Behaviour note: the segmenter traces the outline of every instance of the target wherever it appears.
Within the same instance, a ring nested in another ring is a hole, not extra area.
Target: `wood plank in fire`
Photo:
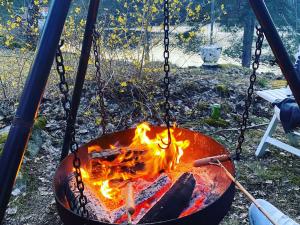
[[[132,218],[134,221],[138,221],[151,206],[152,205],[156,203],[160,196],[164,194],[165,193],[159,193],[164,190],[162,189],[167,189],[167,190],[171,187],[172,183],[171,179],[169,178],[167,174],[161,174],[154,182],[147,186],[135,196],[135,200],[136,210]],[[123,206],[122,207],[112,212],[112,216],[114,219],[114,223],[121,223],[126,222],[127,219],[126,208],[127,207]]]
[[[111,217],[108,211],[88,186],[89,185],[85,185],[85,188],[84,193],[87,198],[87,202],[86,209],[88,210],[90,218],[102,222],[111,223],[113,222]],[[66,178],[65,185],[65,192],[67,200],[69,204],[70,208],[74,213],[79,214],[79,197],[80,195],[78,189],[77,190],[76,179],[74,173],[72,173]]]
[[[89,163],[90,173],[92,179],[101,179],[108,174],[105,174],[108,169],[117,173],[123,173],[134,174],[138,171],[144,169],[144,163],[139,162],[138,158],[145,154],[146,150],[136,149],[131,149],[127,147],[121,147],[123,148],[109,149],[105,149],[98,151],[93,151],[88,154],[89,159]],[[117,156],[122,156],[117,160],[115,160],[119,157]]]
[[[156,203],[159,198],[171,187],[172,183],[171,179],[165,174],[161,174],[157,179],[138,193],[136,194],[135,199],[136,208],[138,209],[134,216],[136,222],[138,221],[152,205]],[[126,206],[125,205],[113,211],[109,211],[104,205],[91,188],[86,184],[84,192],[88,200],[86,207],[89,212],[90,218],[101,222],[112,223],[119,223],[126,222],[127,218]],[[66,197],[72,211],[78,214],[79,206],[79,193],[77,189],[75,176],[72,172],[67,178],[65,184],[65,189]],[[149,203],[152,204],[149,207]]]
[[[188,205],[190,201],[193,192],[196,184],[196,181],[192,173],[184,173],[174,184],[164,196],[148,211],[138,223],[138,224],[151,223],[173,219],[178,218],[183,211]]]

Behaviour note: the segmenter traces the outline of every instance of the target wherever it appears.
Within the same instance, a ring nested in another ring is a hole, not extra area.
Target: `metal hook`
[[[169,137],[168,139],[168,143],[165,143],[161,138],[161,142],[165,145],[166,145],[166,147],[162,147],[159,143],[158,145],[161,149],[165,149],[165,150],[169,148],[171,144],[171,141]]]
[[[163,139],[161,139],[161,141],[165,146],[166,144],[166,147],[162,147],[159,143],[158,145],[161,149],[165,149],[165,150],[169,148],[172,142],[171,137],[170,128],[168,128],[168,143],[165,143]]]

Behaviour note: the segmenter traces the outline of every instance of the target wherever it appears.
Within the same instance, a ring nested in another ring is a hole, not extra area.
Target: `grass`
[[[230,91],[228,86],[225,84],[218,84],[216,87],[217,93],[218,91],[221,95],[225,96],[228,95]]]
[[[236,68],[240,68],[241,66],[234,64],[230,63],[224,64],[226,63],[222,64],[219,64],[218,67],[222,69]]]
[[[200,111],[204,111],[210,108],[210,104],[206,102],[198,102],[196,106],[195,107],[196,109]]]
[[[203,118],[203,122],[207,124],[208,125],[215,127],[221,127],[225,128],[229,126],[230,124],[230,123],[223,119],[219,118],[220,119],[216,119],[209,117],[204,119]]]
[[[6,132],[1,134],[0,135],[0,144],[4,144],[6,141],[8,136],[8,132]]]
[[[35,120],[35,121],[33,129],[36,130],[36,129],[41,130],[45,129],[46,123],[47,125],[47,121],[46,117],[42,116],[41,116],[39,117]],[[5,133],[0,134],[0,156],[3,150],[3,148],[8,136],[8,132],[3,132]]]
[[[0,135],[0,156],[2,154],[3,148],[8,136],[8,132],[6,132],[1,134]]]
[[[46,127],[47,123],[47,121],[46,117],[42,116],[39,116],[35,121],[34,125],[34,129],[37,129],[42,130]]]
[[[260,87],[264,88],[268,86],[269,82],[269,80],[265,78],[259,78],[261,77],[257,78],[257,83]]]
[[[298,174],[296,172],[292,166],[292,168],[286,165],[285,165],[284,169],[281,164],[277,163],[273,163],[275,164],[270,165],[259,173],[258,175],[264,180],[268,180],[267,179],[271,180],[275,180],[280,182],[283,180],[289,180],[293,185],[300,186],[300,178]]]

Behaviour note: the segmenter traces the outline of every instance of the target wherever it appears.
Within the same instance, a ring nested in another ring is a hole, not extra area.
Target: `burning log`
[[[93,192],[86,184],[85,187],[84,193],[87,198],[88,202],[86,206],[86,208],[89,213],[89,218],[92,219],[97,220],[101,222],[112,223],[112,219],[107,210]],[[75,176],[72,172],[67,178],[65,182],[65,194],[71,210],[75,213],[78,214],[80,208],[79,199],[80,194],[77,188]]]
[[[162,196],[165,191],[170,188],[172,183],[170,178],[165,174],[163,174],[157,178],[155,182],[151,183],[152,184],[141,191],[137,194],[134,200],[135,208],[135,212],[132,218],[135,221],[137,221],[144,215],[145,207],[148,207],[154,204],[156,199]],[[126,207],[122,207],[113,212],[114,223],[121,223],[125,222],[127,218],[126,211]]]
[[[132,149],[125,147],[120,148],[112,149],[105,149],[98,151],[93,151],[89,153],[89,157],[90,173],[92,179],[102,178],[108,175],[107,173],[108,169],[117,173],[125,173],[134,174],[138,171],[144,169],[144,163],[140,162],[139,158],[144,154],[145,154],[146,150]]]
[[[137,149],[133,149],[126,147],[119,147],[121,148],[107,149],[102,149],[91,151],[89,154],[89,159],[92,160],[107,161],[111,162],[116,159],[119,155],[123,155],[126,157],[130,156],[128,155],[136,156],[142,154],[146,151],[144,150]],[[98,149],[96,148],[91,148],[94,149]]]
[[[109,211],[103,204],[99,198],[98,198],[93,189],[89,188],[88,184],[85,182],[85,188],[84,193],[87,198],[88,202],[86,206],[89,213],[90,218],[98,221],[110,223],[122,223],[127,221],[128,217],[127,212],[133,213],[132,218],[134,221],[138,221],[144,214],[144,213],[150,206],[154,204],[156,199],[162,196],[165,191],[170,188],[171,184],[171,179],[165,174],[163,174],[152,183],[144,189],[138,193],[132,202],[133,193],[130,194],[131,198],[127,200],[126,204],[120,208],[113,211]],[[67,200],[69,204],[70,208],[73,212],[78,214],[79,206],[79,193],[77,189],[75,175],[71,173],[66,180],[65,185],[65,192]]]
[[[166,194],[149,210],[139,222],[139,224],[150,223],[168,220],[178,218],[182,212],[188,205],[190,201],[196,183],[195,179],[191,173],[184,173],[174,184]]]
[[[122,153],[121,149],[104,149],[100,151],[94,151],[89,153],[89,159],[94,160],[92,159],[97,159],[103,161],[113,161],[116,157]]]
[[[113,166],[109,166],[107,167],[102,165],[98,163],[97,164],[93,163],[92,163],[91,167],[90,172],[89,174],[92,180],[103,179],[103,177],[109,177],[110,174],[109,171],[114,171],[111,173],[118,173],[135,175],[138,171],[142,171],[144,168],[144,164],[142,163],[138,163],[138,162],[130,166],[122,165]],[[117,181],[115,182],[123,181],[123,178],[119,178],[119,179],[110,180],[113,181]]]
[[[135,211],[132,217],[133,221],[138,221],[144,214],[145,208],[146,208],[154,204],[156,199],[162,196],[165,191],[170,188],[171,184],[171,180],[166,174],[162,174],[152,183],[147,187],[141,191],[137,194],[134,200],[135,207]],[[126,213],[127,209],[126,207],[121,207],[112,213],[114,219],[114,223],[121,223],[126,222],[127,218],[127,217]]]

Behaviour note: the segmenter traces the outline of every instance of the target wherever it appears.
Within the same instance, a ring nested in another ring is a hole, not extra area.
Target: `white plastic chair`
[[[256,151],[255,155],[259,157],[263,156],[268,146],[271,145],[275,146],[283,150],[287,151],[300,157],[300,150],[298,147],[297,149],[298,142],[299,136],[300,138],[300,133],[295,131],[288,134],[287,135],[287,136],[289,140],[289,144],[287,144],[271,136],[274,134],[274,133],[280,121],[280,110],[279,108],[275,106],[274,109],[274,114],[262,139]],[[282,100],[293,95],[289,88],[280,88],[282,89],[278,89],[259,91],[258,90],[257,95],[269,102],[272,103],[276,100]]]

